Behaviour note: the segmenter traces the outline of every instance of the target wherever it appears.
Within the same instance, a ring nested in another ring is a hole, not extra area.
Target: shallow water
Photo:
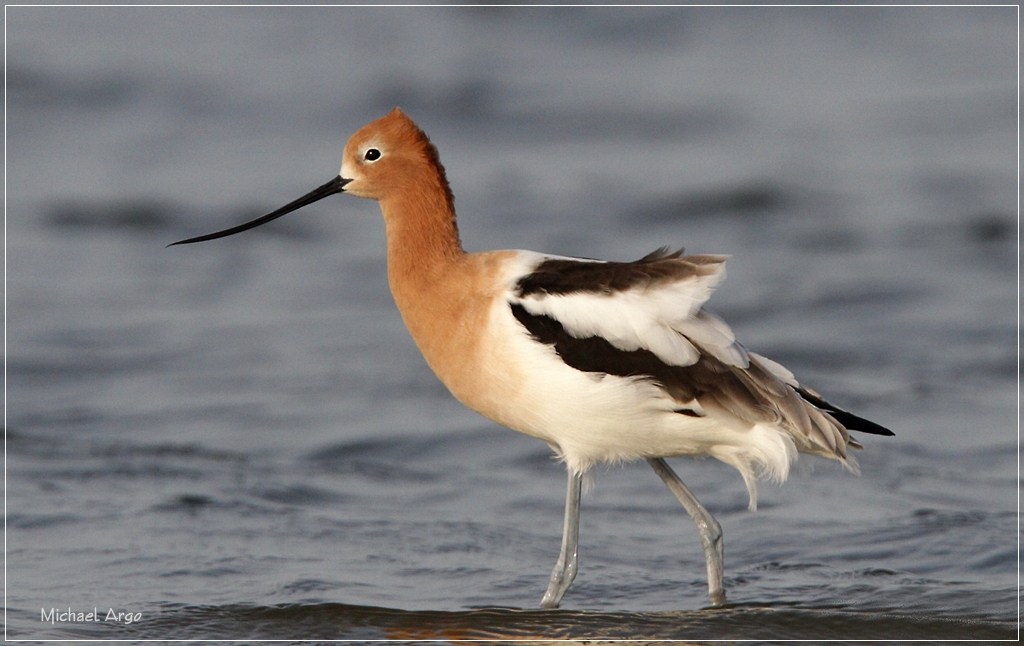
[[[12,7],[7,9],[7,637],[23,639],[301,638],[1010,639],[1017,635],[1016,13],[1014,8],[704,8],[700,9]],[[692,523],[646,465],[600,468],[582,505],[580,573],[558,612],[536,611],[559,547],[564,473],[540,442],[494,426],[455,403],[417,355],[388,294],[377,205],[342,195],[237,238],[169,250],[164,244],[260,215],[331,178],[348,134],[399,104],[434,138],[453,185],[467,249],[513,247],[626,261],[663,245],[731,255],[729,278],[710,301],[749,347],[781,362],[829,399],[895,430],[896,438],[864,436],[859,479],[824,461],[803,458],[784,487],[763,486],[759,512],[750,513],[739,474],[715,461],[673,460],[675,468],[725,528],[727,607],[707,608],[704,560]],[[70,608],[103,621],[47,621]]]

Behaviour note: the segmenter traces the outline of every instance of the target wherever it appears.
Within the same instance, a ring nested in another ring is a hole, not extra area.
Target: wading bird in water
[[[695,521],[704,547],[711,604],[724,604],[722,529],[663,459],[676,456],[711,456],[738,469],[746,484],[752,509],[756,508],[758,477],[783,482],[799,452],[835,459],[856,473],[856,460],[847,450],[863,448],[848,431],[892,436],[890,430],[840,409],[797,381],[788,369],[739,345],[727,324],[701,307],[724,276],[725,256],[670,253],[664,248],[634,262],[608,262],[510,250],[466,253],[460,244],[451,190],[434,144],[402,111],[397,109],[357,131],[346,144],[339,176],[301,198],[261,218],[222,231],[172,243],[187,244],[228,236],[264,224],[336,192],[378,200],[386,226],[388,282],[405,324],[430,367],[459,401],[496,423],[545,441],[567,466],[568,481],[561,551],[541,607],[556,608],[576,575],[580,494],[583,475],[596,464],[646,459]]]

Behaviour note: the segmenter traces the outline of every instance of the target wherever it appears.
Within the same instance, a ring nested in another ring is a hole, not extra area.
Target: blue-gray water
[[[7,636],[18,638],[456,638],[545,637],[891,639],[1014,638],[1017,634],[1017,430],[1016,8],[299,8],[9,7],[7,11]],[[558,612],[535,611],[559,550],[564,474],[542,443],[498,427],[459,406],[432,375],[406,333],[386,287],[382,224],[376,204],[343,195],[236,238],[165,250],[172,240],[223,228],[275,208],[335,176],[347,135],[399,104],[432,136],[449,171],[467,249],[516,248],[627,261],[663,245],[731,255],[728,279],[710,301],[749,348],[780,361],[831,400],[895,430],[896,438],[864,436],[859,479],[830,462],[804,458],[787,484],[762,490],[760,511],[751,514],[739,474],[715,461],[674,460],[675,468],[724,525],[728,607],[708,609],[702,551],[690,520],[646,464],[599,469],[582,509],[580,573]],[[100,612],[103,621],[44,621],[46,611]],[[132,624],[106,619],[109,610],[132,614]]]

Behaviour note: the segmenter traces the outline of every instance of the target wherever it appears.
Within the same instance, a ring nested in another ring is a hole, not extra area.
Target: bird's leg
[[[541,608],[557,608],[563,596],[575,578],[577,571],[578,538],[582,474],[575,474],[570,471],[568,477],[563,534],[560,554],[550,578],[549,586],[541,602]]]
[[[723,605],[726,601],[723,579],[723,534],[720,525],[706,508],[704,508],[693,494],[665,461],[661,458],[648,458],[647,461],[681,503],[695,523],[701,538],[706,558],[708,578],[709,595],[712,605]]]

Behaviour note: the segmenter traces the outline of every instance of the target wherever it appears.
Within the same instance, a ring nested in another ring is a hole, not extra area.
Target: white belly
[[[676,412],[684,403],[675,401],[650,380],[579,371],[566,365],[551,347],[535,341],[512,315],[509,305],[498,298],[493,308],[485,347],[489,348],[483,359],[480,387],[487,392],[478,411],[502,425],[543,440],[551,445],[573,471],[584,472],[596,463],[625,461],[648,457],[685,456],[713,456],[732,464],[729,458],[730,447],[738,448],[750,442],[752,426],[735,419],[689,416]]]

